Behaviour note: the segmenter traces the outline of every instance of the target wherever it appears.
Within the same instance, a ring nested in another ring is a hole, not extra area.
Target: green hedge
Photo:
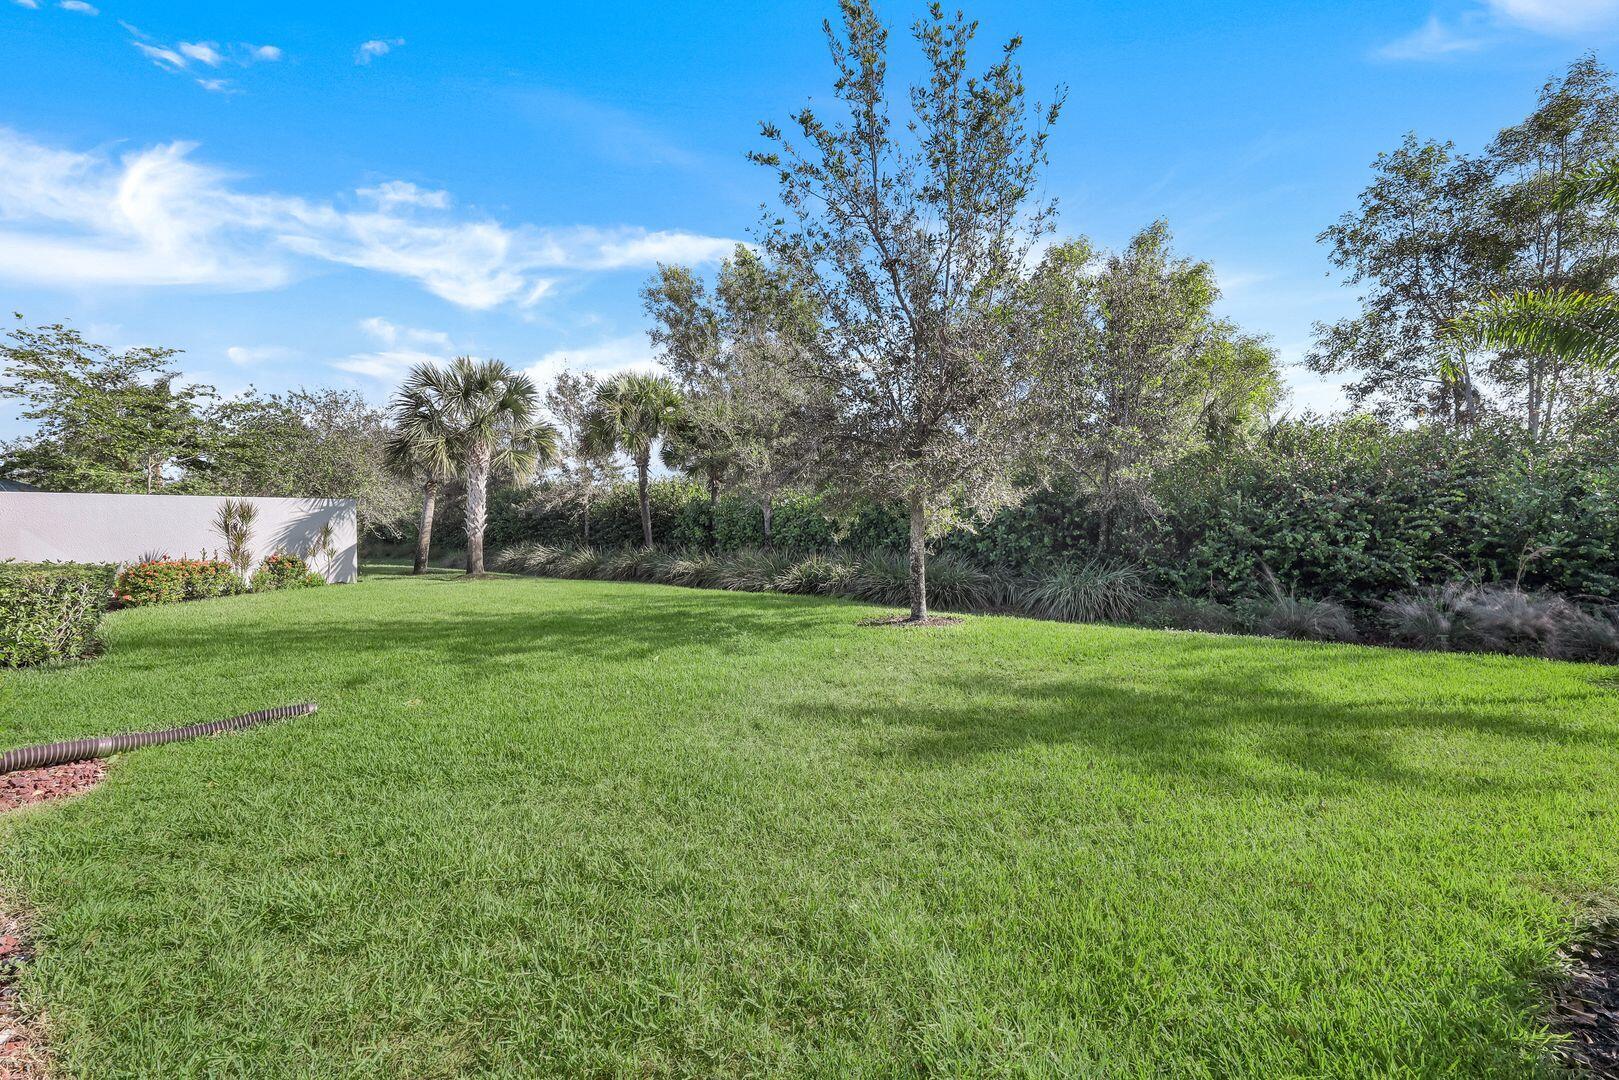
[[[1604,426],[1548,446],[1532,446],[1519,431],[1486,425],[1463,433],[1437,427],[1395,428],[1367,417],[1284,422],[1250,444],[1190,455],[1149,479],[1143,504],[1115,512],[1109,551],[1098,551],[1099,519],[1092,497],[1060,487],[1040,491],[975,528],[940,537],[934,549],[989,569],[1021,574],[1056,559],[1103,557],[1131,562],[1159,595],[1235,603],[1270,597],[1276,585],[1301,597],[1338,600],[1366,614],[1401,592],[1461,580],[1510,583],[1578,599],[1619,600],[1619,439]],[[655,541],[662,546],[727,552],[762,546],[762,515],[755,499],[729,493],[711,507],[706,490],[685,479],[663,479],[651,485]],[[774,516],[776,548],[802,551],[844,546],[862,551],[903,549],[907,516],[898,505],[867,505],[835,519],[820,495],[802,492],[778,500]],[[563,546],[583,542],[580,514],[558,492],[544,487],[494,495],[487,542],[496,549],[521,542]],[[639,546],[641,535],[634,483],[622,483],[597,498],[590,543],[599,548]],[[448,549],[462,545],[459,501],[449,499],[434,542]]]
[[[99,650],[98,626],[111,598],[115,567],[101,564],[31,564],[0,562],[0,667],[21,667],[83,658]]]

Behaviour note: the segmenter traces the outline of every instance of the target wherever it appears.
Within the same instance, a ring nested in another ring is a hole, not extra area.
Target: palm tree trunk
[[[467,540],[466,568],[468,575],[480,575],[484,573],[484,535],[487,513],[487,484],[490,464],[488,449],[479,447],[469,454],[466,467],[465,516]]]
[[[918,489],[912,493],[910,501],[910,545],[909,549],[910,589],[910,620],[923,622],[928,616],[926,585],[926,514],[925,503],[921,493]]]
[[[773,499],[767,495],[762,502],[763,532],[764,549],[769,550],[773,548],[772,520],[773,514]]]
[[[649,455],[641,455],[636,458],[639,503],[644,546],[650,549],[653,545],[653,540],[649,496]]]
[[[582,501],[583,531],[583,542],[585,546],[589,546],[591,539],[591,491],[588,486],[583,490]]]
[[[435,510],[438,481],[434,479],[427,479],[424,484],[424,495],[412,574],[422,574],[426,571],[430,556],[430,541]]]

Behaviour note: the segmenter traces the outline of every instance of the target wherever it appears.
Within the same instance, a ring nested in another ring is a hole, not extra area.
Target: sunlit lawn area
[[[254,732],[127,754],[88,797],[0,819],[0,875],[34,909],[43,944],[23,988],[47,1010],[56,1057],[77,1076],[148,1075],[752,1074],[1389,1075],[1525,1076],[1539,1067],[1538,981],[1586,911],[1619,885],[1619,698],[1611,671],[1549,662],[1312,645],[979,617],[947,630],[860,627],[876,610],[836,601],[569,581],[383,575],[357,585],[122,612],[108,618],[108,654],[91,664],[7,677],[2,745],[184,723],[309,699],[320,713]]]

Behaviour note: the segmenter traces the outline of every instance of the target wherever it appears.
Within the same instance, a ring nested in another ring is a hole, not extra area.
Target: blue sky
[[[112,345],[163,344],[183,349],[182,370],[219,388],[351,385],[380,402],[409,362],[463,352],[496,356],[546,377],[563,363],[605,371],[649,362],[637,291],[658,259],[710,264],[749,233],[771,183],[742,153],[757,144],[757,124],[829,95],[829,67],[819,27],[833,3],[382,4],[182,4],[129,0],[0,0],[0,306],[34,322],[67,321]],[[1372,158],[1411,129],[1474,148],[1530,110],[1537,87],[1587,47],[1602,51],[1619,36],[1619,0],[1346,0],[1342,2],[1103,0],[1090,3],[974,3],[986,46],[1020,32],[1031,89],[1068,84],[1070,105],[1055,135],[1048,187],[1062,205],[1061,229],[1113,246],[1156,217],[1167,218],[1183,251],[1216,264],[1230,317],[1273,338],[1290,362],[1307,346],[1310,323],[1349,311],[1353,295],[1332,280],[1316,234],[1353,203]],[[1336,388],[1293,370],[1295,408],[1334,406]],[[921,5],[888,2],[880,10],[899,29]],[[19,429],[0,405],[0,436]],[[915,54],[897,38],[901,74]]]

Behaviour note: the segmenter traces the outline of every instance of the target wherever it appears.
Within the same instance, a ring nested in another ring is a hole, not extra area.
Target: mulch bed
[[[964,621],[958,616],[930,616],[921,620],[915,620],[905,616],[887,617],[861,620],[858,625],[872,627],[946,627],[959,625]]]
[[[1619,1080],[1619,924],[1610,924],[1600,933],[1570,947],[1562,954],[1567,964],[1567,976],[1553,987],[1548,1024],[1554,1032],[1568,1037],[1556,1047],[1557,1056],[1579,1074],[1604,1080]]]
[[[18,1000],[14,981],[17,971],[32,958],[22,922],[16,917],[0,913],[0,1080],[41,1080],[48,1075],[48,1061],[42,1041],[31,1018],[26,1014]]]
[[[0,1080],[42,1080],[49,1075],[47,1054],[35,1020],[23,1009],[18,999],[15,983],[16,974],[33,956],[22,920],[0,911]],[[85,793],[102,781],[108,765],[101,759],[0,774],[0,812]]]
[[[22,770],[0,776],[0,812],[45,801],[78,795],[92,788],[102,780],[106,771],[106,762],[102,760],[91,760],[37,769]]]

